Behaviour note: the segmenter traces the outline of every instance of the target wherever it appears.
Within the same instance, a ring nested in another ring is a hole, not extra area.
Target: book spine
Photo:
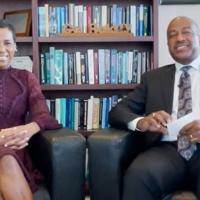
[[[94,98],[92,95],[89,100],[88,98],[88,103],[87,118],[87,130],[91,130],[92,128],[92,123],[93,119],[92,121],[93,117],[93,106]]]
[[[45,37],[49,37],[49,5],[47,4],[44,5],[45,13]]]
[[[64,52],[64,63],[63,76],[63,80],[64,84],[69,84],[68,78],[69,80],[68,75],[68,53],[66,52]]]
[[[104,49],[98,49],[98,58],[99,72],[99,84],[105,84],[105,56]]]
[[[45,63],[45,58],[43,53],[41,53],[40,56],[40,82],[41,84],[45,84],[46,83],[45,74],[46,76]]]
[[[45,37],[45,7],[40,7],[42,6],[38,7],[38,24],[39,22],[38,27],[38,33],[39,37]]]
[[[89,80],[89,84],[94,84],[94,50],[93,49],[89,49],[87,50],[88,58],[88,68]]]
[[[61,49],[56,49],[55,52],[55,58],[54,73],[55,73],[54,76],[54,82],[55,84],[59,84],[59,85],[63,84],[63,50]]]
[[[81,83],[81,63],[80,56],[80,52],[75,52],[75,56],[76,68],[76,84],[80,85]]]
[[[55,84],[54,76],[55,74],[55,47],[49,47],[49,61],[50,75],[50,84]]]

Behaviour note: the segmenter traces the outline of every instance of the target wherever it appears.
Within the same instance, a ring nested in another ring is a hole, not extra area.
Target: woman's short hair
[[[14,42],[16,42],[16,36],[15,29],[12,24],[10,24],[7,20],[1,19],[0,20],[0,28],[8,28],[8,31],[9,29],[12,33]]]

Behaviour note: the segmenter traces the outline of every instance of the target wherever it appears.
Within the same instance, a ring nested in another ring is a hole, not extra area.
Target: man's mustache
[[[178,42],[175,44],[175,48],[177,48],[183,46],[188,46],[190,44],[187,42]]]

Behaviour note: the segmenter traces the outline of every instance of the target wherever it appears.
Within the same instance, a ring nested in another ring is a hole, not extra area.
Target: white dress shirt
[[[187,65],[192,66],[188,73],[190,74],[191,78],[192,96],[192,110],[200,114],[200,54],[195,60]],[[186,65],[183,65],[179,63],[175,63],[176,68],[174,86],[173,102],[172,113],[172,120],[176,120],[177,118],[178,107],[178,103],[179,87],[178,86],[180,77],[182,72],[181,69],[181,68]],[[143,117],[140,117],[128,123],[128,128],[131,130],[137,130],[136,128],[137,122]],[[171,141],[170,137],[168,135],[164,135],[162,139],[164,141]]]

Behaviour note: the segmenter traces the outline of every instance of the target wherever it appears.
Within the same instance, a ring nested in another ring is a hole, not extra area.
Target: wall
[[[200,4],[195,4],[197,5],[159,5],[159,18],[158,22],[159,22],[158,28],[159,32],[159,62],[158,60],[159,66],[167,65],[165,64],[175,63],[169,54],[167,44],[166,36],[166,32],[168,24],[174,17],[182,15],[187,16],[195,20],[199,25],[200,27]]]

